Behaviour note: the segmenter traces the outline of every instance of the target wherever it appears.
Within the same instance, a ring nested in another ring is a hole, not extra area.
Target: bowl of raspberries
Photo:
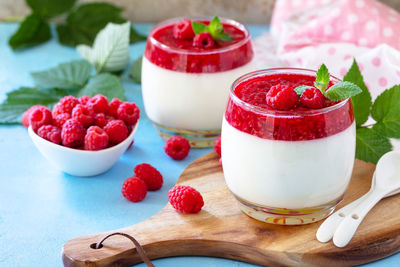
[[[128,148],[133,141],[133,137],[137,129],[140,111],[136,104],[132,102],[124,102],[116,98],[110,101],[104,96],[99,94],[92,97],[84,96],[78,98],[73,96],[64,96],[51,110],[45,106],[37,105],[30,108],[23,114],[22,124],[28,128],[28,132],[35,145],[44,157],[68,174],[76,176],[92,176],[100,174],[108,170]]]

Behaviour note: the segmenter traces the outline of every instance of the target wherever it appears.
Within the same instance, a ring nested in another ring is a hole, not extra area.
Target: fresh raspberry
[[[192,44],[194,47],[205,48],[205,49],[212,48],[214,47],[215,43],[214,39],[213,39],[211,34],[207,32],[204,32],[197,35],[193,38],[193,44]]]
[[[130,177],[125,180],[122,186],[122,190],[121,191],[124,197],[130,201],[134,202],[138,202],[144,199],[147,193],[147,187],[144,181],[136,177]]]
[[[175,39],[182,40],[189,40],[193,38],[195,34],[194,34],[192,26],[192,22],[188,19],[184,19],[174,24],[174,28],[173,26],[173,36]]]
[[[69,147],[73,147],[73,148],[81,146],[84,142],[85,133],[86,131],[84,127],[83,127],[81,123],[74,119],[69,119],[69,120],[65,122],[61,131],[61,135],[62,143],[65,146]]]
[[[52,125],[44,125],[39,128],[37,134],[41,137],[47,140],[56,144],[60,144],[61,142],[61,132],[60,128],[57,127]]]
[[[190,145],[187,139],[181,136],[173,136],[169,138],[168,138],[166,142],[165,141],[164,149],[165,153],[175,160],[180,160],[185,158],[188,154],[190,150]]]
[[[163,183],[163,178],[160,172],[155,168],[149,164],[145,163],[143,163],[138,165],[134,168],[134,172],[135,176],[136,177],[144,181],[147,186],[148,190],[152,191],[157,190],[161,188]]]
[[[96,150],[100,150],[106,148],[108,144],[109,138],[106,132],[101,128],[97,126],[90,126],[87,131],[84,140],[84,149],[87,150],[91,150],[95,151]]]
[[[168,195],[169,201],[174,208],[183,213],[196,213],[200,211],[204,204],[203,198],[199,192],[193,188],[189,186],[182,185],[178,185],[169,190]]]
[[[309,108],[318,109],[323,107],[324,106],[325,98],[320,90],[314,87],[310,88],[305,89],[300,98],[300,101],[302,105]]]
[[[72,114],[72,118],[80,122],[84,127],[88,127],[92,125],[94,121],[95,112],[94,112],[92,107],[90,106],[85,106],[81,104],[79,104],[73,109]]]
[[[87,102],[92,98],[88,96],[80,96],[82,97],[78,98],[78,102],[79,100],[80,104],[85,105],[87,105]]]
[[[26,127],[29,127],[29,119],[30,115],[32,112],[34,110],[39,107],[45,107],[41,105],[35,105],[29,108],[23,113],[22,120],[22,125]]]
[[[52,123],[52,114],[50,110],[46,107],[42,106],[44,107],[38,107],[34,109],[31,113],[29,117],[29,124],[32,128],[34,132],[38,132],[37,131],[41,126],[46,125],[51,125]]]
[[[67,113],[71,114],[74,107],[79,104],[79,103],[78,99],[73,96],[64,96],[53,108],[53,115],[54,117],[62,113]]]
[[[87,105],[92,106],[93,109],[95,113],[107,113],[109,108],[108,103],[108,101],[106,97],[100,94],[98,94],[88,100]]]
[[[108,121],[105,114],[103,113],[97,113],[94,118],[94,125],[96,125],[102,128],[108,123]]]
[[[67,113],[62,113],[54,117],[53,118],[53,125],[54,125],[60,128],[61,129],[65,122],[71,118],[71,114]]]
[[[119,106],[117,111],[118,117],[118,119],[120,119],[124,121],[127,125],[135,125],[137,122],[139,118],[140,114],[140,110],[135,103],[124,102]]]
[[[127,138],[128,134],[128,129],[124,122],[121,120],[114,120],[109,122],[108,122],[106,126],[104,128],[105,132],[108,134],[110,143],[115,144],[117,144],[121,142]]]
[[[110,115],[114,117],[118,117],[118,113],[117,113],[119,106],[123,103],[120,99],[116,98],[113,98],[111,102],[109,104],[109,109],[108,111],[109,115]]]
[[[294,107],[295,107],[296,104],[298,100],[297,94],[292,87],[285,85],[277,85],[271,87],[266,96],[266,101],[268,105],[277,110],[288,110]]]
[[[220,156],[221,156],[221,137],[219,137],[215,140],[214,145],[214,149],[216,153]]]

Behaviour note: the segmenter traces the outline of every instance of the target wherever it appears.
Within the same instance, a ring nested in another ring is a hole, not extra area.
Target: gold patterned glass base
[[[220,129],[216,130],[212,130],[196,131],[179,129],[169,128],[154,122],[152,122],[156,129],[159,136],[166,140],[167,139],[172,136],[179,135],[185,137],[190,143],[191,147],[198,148],[202,148],[213,147],[215,139],[222,133]]]
[[[252,204],[244,200],[239,197],[234,195],[238,201],[240,209],[247,215],[257,220],[264,222],[273,224],[286,225],[300,225],[313,223],[323,219],[330,215],[338,204],[343,198],[343,196],[337,199],[326,204],[314,207],[307,208],[301,209],[290,209],[267,207],[263,207],[258,205]]]

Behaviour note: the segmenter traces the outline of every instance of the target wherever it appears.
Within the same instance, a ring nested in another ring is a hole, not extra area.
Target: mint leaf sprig
[[[195,34],[199,34],[205,32],[206,32],[210,33],[214,40],[219,41],[229,41],[233,40],[233,37],[224,31],[223,26],[218,16],[215,16],[211,21],[209,25],[208,26],[202,23],[196,21],[192,21],[192,27]]]
[[[356,95],[362,93],[362,89],[358,85],[353,83],[349,81],[342,81],[333,85],[328,89],[330,79],[330,75],[328,70],[324,63],[322,64],[316,74],[316,79],[314,83],[314,86],[319,89],[324,96],[329,99],[333,101],[339,101]],[[308,88],[312,88],[312,86],[302,85],[294,89],[299,96]]]

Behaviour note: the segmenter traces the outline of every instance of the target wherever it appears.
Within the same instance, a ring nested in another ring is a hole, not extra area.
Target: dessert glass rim
[[[195,16],[191,17],[177,17],[163,20],[154,25],[149,34],[148,40],[154,45],[166,50],[177,53],[184,54],[201,55],[216,54],[225,52],[233,50],[237,48],[250,41],[251,41],[251,37],[250,33],[246,27],[242,24],[235,20],[222,17],[219,17],[220,21],[231,25],[236,27],[242,31],[245,35],[244,39],[225,47],[209,50],[211,51],[189,51],[186,49],[171,47],[157,40],[153,36],[154,32],[162,26],[170,24],[179,21],[183,19],[198,20],[207,20],[211,21],[213,17],[211,16]]]
[[[241,99],[236,95],[235,90],[238,84],[244,81],[254,77],[261,76],[267,76],[263,74],[305,74],[303,75],[312,74],[316,74],[318,71],[304,68],[294,68],[287,67],[283,68],[274,68],[262,69],[251,72],[243,75],[237,78],[232,84],[230,90],[230,96],[231,100],[242,107],[255,113],[266,115],[273,115],[285,117],[292,117],[308,115],[315,115],[324,114],[330,111],[335,110],[341,107],[347,103],[350,98],[347,98],[331,106],[319,109],[313,109],[297,111],[285,110],[271,110],[260,107],[249,103]],[[340,79],[330,74],[330,81],[338,82],[342,81]]]

